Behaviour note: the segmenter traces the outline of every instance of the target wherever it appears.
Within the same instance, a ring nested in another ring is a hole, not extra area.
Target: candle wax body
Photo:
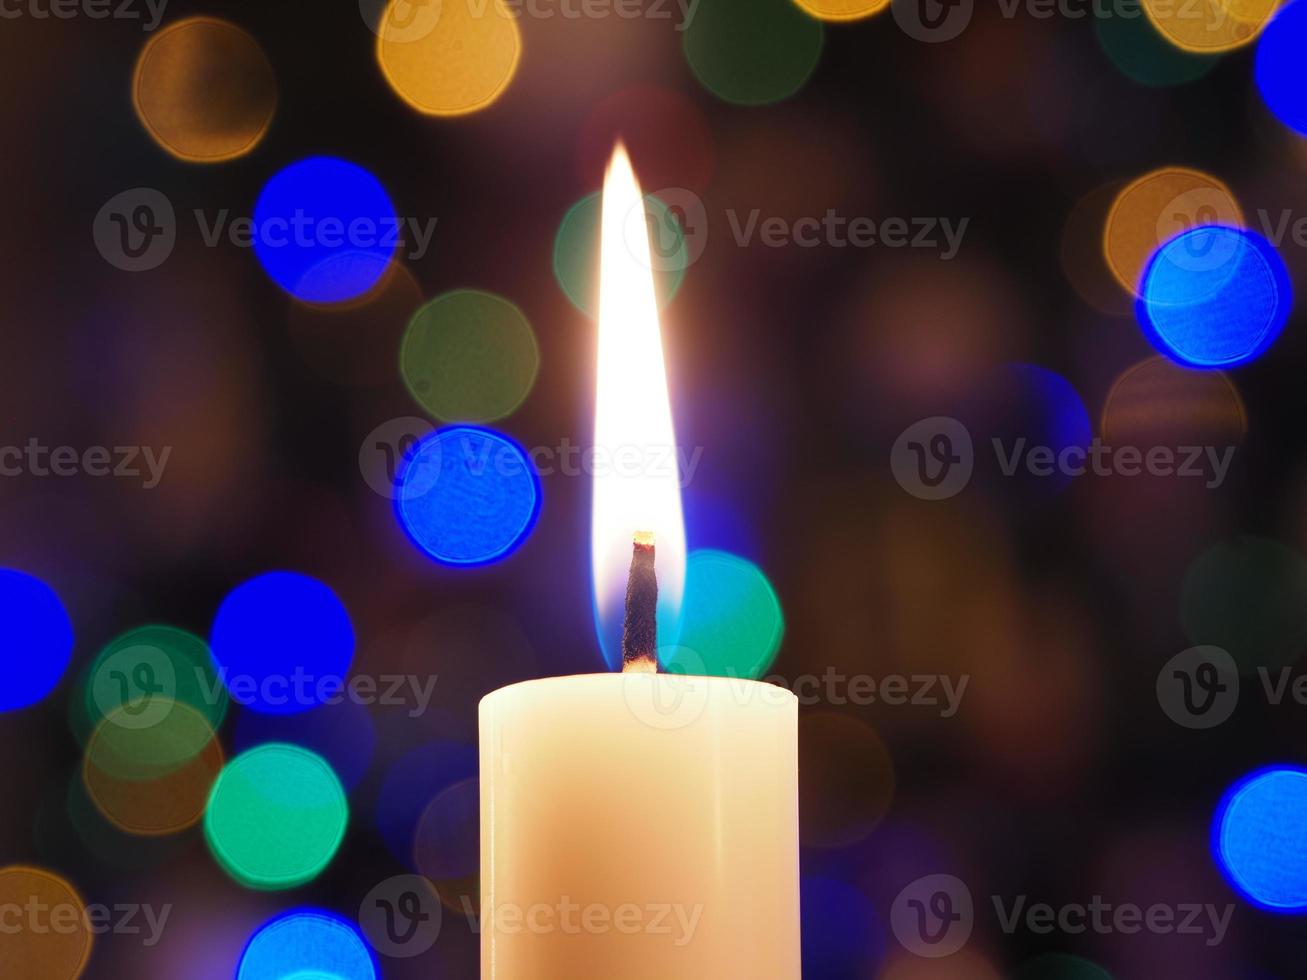
[[[513,685],[486,696],[480,707],[483,980],[796,980],[800,977],[797,750],[797,699],[782,688],[746,680],[647,674],[608,674],[555,678]]]

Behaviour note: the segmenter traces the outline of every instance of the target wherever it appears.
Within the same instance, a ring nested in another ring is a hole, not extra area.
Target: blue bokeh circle
[[[536,524],[541,504],[540,480],[524,449],[508,437],[483,427],[453,426],[428,435],[409,452],[396,481],[395,506],[399,522],[411,540],[428,555],[441,563],[459,566],[483,565],[501,560],[515,551],[528,537]]]
[[[0,712],[17,710],[31,706],[46,697],[60,681],[70,662],[73,643],[73,631],[70,618],[56,593],[42,581],[26,573],[12,569],[0,569]]]
[[[379,975],[375,961],[364,941],[352,924],[331,913],[316,909],[299,909],[274,917],[258,929],[247,944],[237,969],[236,980],[285,980],[292,977],[331,977],[337,980],[377,980]]]
[[[1214,823],[1212,846],[1217,863],[1229,883],[1256,907],[1283,914],[1307,914],[1307,770],[1290,766],[1276,766],[1256,771],[1233,785],[1220,804]]]
[[[297,714],[339,697],[351,665],[355,644],[354,630],[345,607],[328,585],[296,572],[270,572],[251,579],[234,588],[222,602],[213,625],[210,645],[215,668],[233,700],[244,707],[270,714]]]
[[[1284,263],[1272,245],[1256,232],[1222,225],[1204,225],[1187,230],[1167,241],[1154,254],[1144,271],[1135,315],[1146,336],[1161,353],[1188,367],[1223,368],[1248,363],[1264,353],[1278,337],[1288,319],[1293,303],[1292,287]]]
[[[1279,9],[1266,27],[1258,43],[1254,69],[1256,84],[1266,105],[1279,120],[1296,132],[1307,135],[1307,86],[1304,82],[1302,60],[1307,48],[1307,0],[1294,0]]]
[[[275,174],[264,187],[254,208],[253,245],[256,256],[268,275],[287,292],[306,302],[328,304],[351,300],[367,292],[381,279],[397,247],[400,230],[394,206],[381,184],[367,169],[333,157],[313,157],[292,164]]]

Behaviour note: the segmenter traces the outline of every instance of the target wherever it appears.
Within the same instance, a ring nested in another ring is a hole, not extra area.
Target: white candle
[[[486,696],[480,707],[481,785],[482,978],[490,980],[798,980],[800,973],[798,850],[797,699],[788,690],[747,680],[658,674],[654,603],[665,621],[676,616],[684,586],[686,549],[677,472],[665,464],[675,446],[643,203],[632,166],[620,146],[606,175],[602,213],[596,445],[607,457],[641,451],[647,466],[595,469],[592,538],[596,610],[605,637],[621,624],[625,592],[624,673],[556,678],[513,685]]]
[[[776,686],[734,679],[617,673],[555,678],[513,685],[490,694],[481,703],[482,978],[492,980],[793,980],[800,978],[797,753],[797,699]]]

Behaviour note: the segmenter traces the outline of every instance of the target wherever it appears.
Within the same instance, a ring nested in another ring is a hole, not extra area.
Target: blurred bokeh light
[[[370,714],[354,695],[343,695],[339,701],[321,705],[301,714],[275,715],[252,710],[241,710],[237,715],[232,741],[234,752],[241,753],[262,744],[275,742],[293,744],[308,749],[328,762],[347,789],[353,789],[365,778],[372,764],[377,738]],[[365,693],[368,698],[380,698],[383,684],[370,678],[371,688]]]
[[[1218,52],[1230,50],[1249,44],[1257,38],[1280,4],[1281,0],[1200,0],[1194,3],[1177,4],[1166,0],[1142,0],[1142,5],[1151,23],[1169,41],[1183,50],[1199,52]]]
[[[1273,767],[1250,775],[1234,786],[1223,800],[1216,814],[1213,837],[1216,860],[1229,881],[1247,900],[1264,909],[1283,914],[1307,914],[1307,771],[1294,767]]]
[[[71,659],[73,643],[73,627],[68,614],[56,593],[40,579],[15,569],[0,569],[0,712],[18,710],[39,702],[49,694],[60,681]]]
[[[121,712],[120,718],[140,718],[142,726],[156,723],[177,702],[198,711],[215,731],[221,726],[228,707],[227,691],[216,673],[208,646],[202,638],[188,631],[168,625],[156,624],[137,627],[119,635],[101,650],[87,672],[81,689],[81,703],[73,714],[80,738],[87,739],[93,727],[112,712]]]
[[[816,847],[841,847],[853,844],[867,837],[887,814],[894,796],[896,779],[893,761],[884,743],[871,726],[850,715],[821,710],[801,717],[799,748],[801,795],[805,805],[801,834],[804,845]]]
[[[554,274],[562,290],[576,307],[590,317],[596,317],[598,312],[600,195],[596,192],[584,197],[569,209],[562,219],[554,244],[553,259]],[[643,221],[649,232],[656,295],[661,308],[670,302],[679,290],[691,258],[679,219],[671,209],[654,195],[646,194]],[[639,231],[641,216],[631,216],[627,230]]]
[[[511,83],[522,55],[523,41],[515,13],[504,0],[487,0],[483,3],[455,0],[430,7],[413,5],[407,0],[390,0],[377,27],[377,58],[384,78],[400,98],[420,112],[438,116],[458,116],[484,109],[496,101]]]
[[[408,390],[422,407],[441,421],[484,423],[498,420],[514,412],[528,396],[539,370],[540,351],[532,327],[519,307],[502,297],[478,290],[462,289],[440,295],[423,306],[413,318],[403,338],[400,354],[401,372]]]
[[[678,645],[663,654],[663,666],[668,672],[729,677],[760,678],[770,668],[784,635],[784,615],[775,589],[760,568],[744,558],[717,550],[698,550],[688,556]]]
[[[410,451],[397,480],[395,504],[400,524],[416,546],[442,564],[465,566],[489,564],[507,557],[528,538],[536,522],[542,502],[539,478],[524,449],[507,437],[487,429],[462,426],[443,429],[427,437]]]
[[[1095,29],[1100,46],[1113,64],[1128,78],[1143,85],[1156,87],[1186,84],[1206,75],[1219,63],[1219,56],[1198,54],[1177,46],[1161,33],[1134,8],[1107,6],[1095,19]],[[1154,0],[1153,6],[1160,6],[1166,0]]]
[[[683,41],[685,55],[694,74],[709,91],[725,101],[745,105],[763,105],[783,100],[800,90],[814,71],[823,49],[824,33],[821,22],[804,14],[792,0],[703,0],[695,17],[684,30]]]
[[[336,303],[356,299],[371,290],[385,274],[403,231],[387,192],[372,174],[356,164],[330,157],[311,157],[289,165],[272,176],[263,188],[254,209],[253,250],[267,273],[283,290],[306,303]]]
[[[794,0],[802,9],[819,19],[832,22],[843,22],[864,19],[889,8],[889,0]]]
[[[315,909],[298,909],[283,914],[266,923],[252,936],[243,953],[236,974],[236,980],[306,980],[322,978],[333,980],[375,980],[379,975],[375,961],[355,926],[332,913]]]
[[[1050,953],[1037,956],[1024,962],[1008,975],[1011,980],[1113,980],[1112,974],[1091,961],[1075,955],[1059,953]]]
[[[221,743],[202,715],[188,704],[174,703],[169,706],[169,716],[192,716],[185,726],[165,723],[149,727],[150,740],[157,740],[172,729],[183,728],[177,740],[181,743],[176,761],[164,766],[136,767],[126,776],[120,760],[112,759],[106,768],[102,763],[108,753],[99,747],[99,732],[93,734],[87,749],[82,773],[88,795],[105,818],[124,832],[144,836],[156,836],[177,833],[197,824],[203,815],[212,786],[222,769],[225,759]],[[136,723],[125,705],[109,713],[101,723],[101,727],[112,726],[140,734],[148,730],[129,727]],[[209,731],[209,738],[194,752],[195,734]]]
[[[212,655],[222,681],[240,705],[272,714],[297,714],[340,694],[353,657],[356,636],[346,608],[328,585],[296,572],[269,572],[251,579],[232,589],[220,606],[211,631]]]
[[[205,752],[212,752],[215,730],[204,715],[192,707],[155,696],[149,709],[134,715],[128,705],[109,712],[96,728],[86,745],[85,762],[88,772],[93,768],[113,780],[148,782],[169,776],[184,768]]]
[[[1251,535],[1240,536],[1212,546],[1193,561],[1184,577],[1180,614],[1185,633],[1192,644],[1217,646],[1232,654],[1242,671],[1250,674],[1259,668],[1276,668],[1296,662],[1307,647],[1307,557],[1278,541]]]
[[[1258,46],[1255,63],[1255,75],[1257,86],[1266,104],[1279,120],[1298,133],[1307,135],[1307,90],[1302,83],[1302,54],[1307,48],[1307,1],[1293,0],[1281,8],[1265,31]]]
[[[273,742],[253,749],[229,761],[214,786],[204,818],[205,837],[216,860],[236,881],[252,889],[271,890],[295,888],[316,878],[333,859],[343,839],[350,812],[343,787],[327,762],[307,749]]]
[[[1231,191],[1221,182],[1210,175],[1191,169],[1169,167],[1150,172],[1133,180],[1119,192],[1109,211],[1103,235],[1103,246],[1108,265],[1119,283],[1131,293],[1137,295],[1145,268],[1158,249],[1176,236],[1200,225],[1243,226],[1243,214]]]
[[[398,759],[387,772],[376,800],[375,819],[382,838],[396,860],[409,868],[420,857],[424,860],[431,859],[430,844],[418,836],[424,816],[432,802],[445,791],[478,776],[478,754],[475,746],[445,740],[428,743],[411,750]],[[446,802],[451,805],[450,814],[458,815],[460,804],[469,802],[469,798],[456,791]],[[464,857],[460,855],[452,859],[455,865],[463,863]],[[450,858],[447,852],[439,861],[444,862]]]
[[[90,955],[93,937],[86,915],[86,905],[70,882],[50,871],[26,866],[0,867],[0,908],[5,910],[4,940],[0,942],[0,975],[9,978],[29,977],[41,980],[74,980],[82,975]],[[41,918],[14,926],[12,922],[14,910]]]
[[[1198,367],[1229,367],[1253,361],[1273,344],[1289,318],[1293,303],[1292,287],[1284,263],[1270,243],[1256,233],[1217,224],[1188,229],[1163,245],[1146,267],[1136,308],[1140,324],[1156,349],[1180,362]]]
[[[1241,444],[1248,428],[1247,413],[1238,389],[1224,372],[1189,370],[1162,356],[1155,356],[1128,368],[1117,377],[1104,400],[1100,424],[1101,436],[1109,445],[1210,446],[1220,449]]]
[[[434,885],[443,901],[454,908],[457,900],[465,895],[477,896],[480,862],[479,779],[470,779],[458,782],[442,790],[425,808],[415,828],[413,866]]]
[[[185,161],[211,163],[234,159],[253,151],[268,130],[278,103],[277,82],[272,67],[258,42],[242,28],[221,19],[195,17],[175,22],[152,36],[139,57],[133,82],[133,99],[139,118],[152,138],[168,152]]]
[[[886,947],[884,929],[867,897],[854,886],[829,877],[807,876],[802,879],[800,901],[802,921],[802,969],[804,977],[847,978],[871,976]]]

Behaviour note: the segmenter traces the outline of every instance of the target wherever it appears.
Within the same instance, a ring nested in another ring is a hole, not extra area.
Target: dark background
[[[1165,717],[1154,690],[1163,663],[1197,641],[1181,627],[1182,581],[1195,557],[1240,533],[1304,547],[1301,314],[1259,362],[1229,373],[1247,414],[1230,478],[1217,490],[1167,478],[1085,477],[1057,487],[985,472],[948,502],[917,501],[894,482],[889,450],[907,424],[937,414],[965,418],[981,446],[992,432],[1035,434],[1042,422],[1005,398],[1003,364],[1039,364],[1070,381],[1099,434],[1109,389],[1128,368],[1153,356],[1120,292],[1096,309],[1075,285],[1104,273],[1065,260],[1067,216],[1088,193],[1172,163],[1224,179],[1252,221],[1258,208],[1302,214],[1307,153],[1261,107],[1251,81],[1251,51],[1229,53],[1204,78],[1176,87],[1141,86],[1113,66],[1088,19],[1004,17],[987,2],[956,41],[927,45],[905,35],[888,15],[828,29],[820,65],[799,95],[770,107],[730,106],[695,81],[671,21],[523,19],[525,53],[516,80],[496,106],[466,119],[423,118],[394,96],[375,65],[372,35],[352,2],[172,3],[164,23],[200,13],[231,19],[260,40],[277,74],[280,101],[270,133],[248,157],[213,166],[184,164],[156,147],[133,113],[129,79],[146,35],[131,21],[0,20],[0,425],[4,444],[174,446],[162,485],[91,478],[0,478],[0,564],[40,575],[65,599],[76,629],[75,668],[131,625],[162,620],[206,634],[219,601],[236,584],[267,569],[292,568],[328,581],[350,610],[359,639],[355,670],[440,673],[433,710],[417,720],[377,713],[378,745],[341,853],[318,882],[287,895],[244,892],[213,865],[198,830],[120,851],[117,863],[85,845],[59,807],[81,755],[66,718],[75,672],[41,706],[0,719],[0,864],[35,863],[66,875],[88,900],[174,902],[165,941],[149,950],[129,936],[98,939],[88,976],[228,978],[249,931],[282,908],[312,903],[352,916],[369,888],[404,869],[378,840],[370,808],[386,771],[404,753],[437,739],[474,744],[476,699],[511,680],[601,669],[589,603],[588,480],[546,477],[541,522],[526,545],[505,563],[471,571],[442,568],[416,552],[358,470],[364,436],[388,419],[421,414],[390,365],[408,313],[375,316],[359,334],[327,341],[245,250],[205,247],[187,213],[194,208],[248,214],[266,178],[289,162],[320,152],[356,161],[380,178],[401,214],[439,218],[431,253],[406,267],[424,297],[469,285],[506,295],[526,312],[542,347],[539,380],[524,406],[497,426],[530,447],[587,442],[591,426],[595,325],[569,303],[551,273],[553,240],[566,209],[598,185],[614,127],[594,116],[611,96],[640,85],[673,91],[706,135],[641,117],[622,125],[647,188],[691,187],[706,201],[709,242],[662,318],[679,442],[705,450],[685,497],[691,548],[721,547],[755,560],[778,589],[788,626],[773,674],[967,674],[970,686],[955,717],[924,706],[809,704],[802,714],[806,978],[1005,977],[1041,953],[1077,954],[1120,979],[1301,977],[1302,925],[1244,905],[1217,873],[1207,838],[1215,806],[1232,781],[1265,763],[1303,759],[1302,709],[1246,702],[1216,731],[1189,731]],[[1228,937],[1213,949],[1198,937],[1001,933],[987,895],[1052,902],[1238,902]],[[912,249],[737,246],[724,213],[970,218],[957,258]],[[889,926],[890,903],[910,880],[933,872],[958,875],[977,897],[977,928],[966,953],[933,963],[903,952]],[[160,269],[132,276],[106,264],[91,241],[92,220],[109,197],[133,187],[159,188],[181,215],[176,252]],[[451,911],[436,949],[415,961],[382,960],[385,977],[476,976],[476,935]],[[313,368],[324,342],[382,366],[373,384],[338,384]],[[1157,399],[1131,425],[1163,417],[1201,440],[1228,422]],[[1280,252],[1301,285],[1307,256],[1289,240]],[[1064,963],[1029,976],[1099,976]]]

